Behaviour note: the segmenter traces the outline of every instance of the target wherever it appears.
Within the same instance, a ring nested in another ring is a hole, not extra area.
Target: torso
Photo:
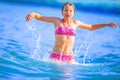
[[[63,35],[59,34],[56,34],[55,37],[55,42],[53,50],[53,52],[60,54],[62,53],[64,55],[72,55],[72,51],[74,43],[75,36],[67,35],[68,34]],[[73,20],[72,22],[71,20],[71,23],[69,27],[67,27],[75,30],[76,30],[76,25]],[[55,26],[56,29],[62,26],[63,27],[64,27],[62,23],[62,20],[59,21],[61,22],[58,22],[57,26]]]

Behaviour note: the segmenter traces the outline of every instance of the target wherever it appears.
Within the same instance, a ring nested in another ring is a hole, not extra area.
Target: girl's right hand
[[[30,21],[30,20],[34,19],[34,13],[31,13],[26,16],[26,21]]]

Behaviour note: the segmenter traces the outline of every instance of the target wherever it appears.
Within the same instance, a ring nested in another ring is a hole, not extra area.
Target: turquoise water
[[[75,58],[76,60],[79,64],[73,65],[61,63],[55,63],[50,61],[49,56],[49,55],[52,50],[54,43],[54,28],[52,24],[47,23],[34,20],[28,23],[26,23],[25,18],[27,14],[33,11],[37,12],[43,15],[50,16],[62,17],[60,9],[45,7],[29,5],[18,4],[8,3],[4,3],[0,2],[0,23],[1,21],[0,28],[0,80],[120,80],[120,38],[119,33],[120,35],[120,29],[116,29],[108,27],[103,28],[95,31],[91,31],[80,29],[76,30],[77,34],[73,51],[74,51]],[[73,19],[77,19],[82,21],[86,23],[92,23],[90,24],[100,23],[115,22],[120,25],[119,19],[120,21],[120,16],[118,15],[105,14],[95,13],[89,12],[77,11]]]

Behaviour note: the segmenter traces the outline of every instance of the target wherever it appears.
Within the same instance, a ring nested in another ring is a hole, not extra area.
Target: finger
[[[26,21],[30,21],[32,18],[30,15],[28,15]]]
[[[116,24],[113,25],[115,26],[113,27],[118,28],[118,25]]]
[[[110,22],[110,27],[118,28],[118,25],[116,23],[112,22],[111,24]]]
[[[26,21],[30,20],[29,19],[29,15],[26,16]]]
[[[118,25],[116,23],[115,27],[118,28]]]
[[[26,21],[29,21],[29,16],[27,16],[26,19]]]

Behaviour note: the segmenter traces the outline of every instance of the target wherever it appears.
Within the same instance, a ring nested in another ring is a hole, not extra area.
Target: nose
[[[67,11],[67,14],[70,14],[70,11]]]

